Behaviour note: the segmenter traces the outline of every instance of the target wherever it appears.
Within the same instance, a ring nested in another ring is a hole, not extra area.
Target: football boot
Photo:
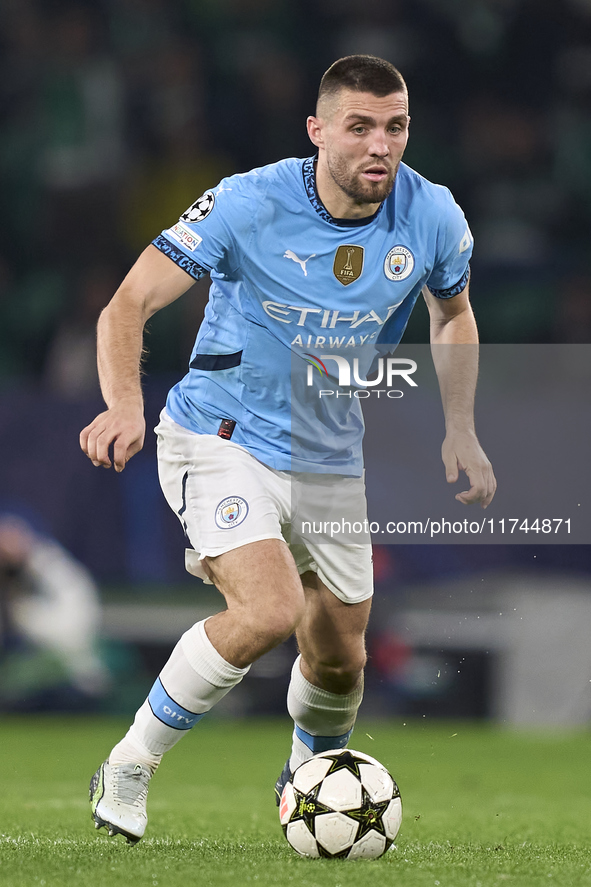
[[[293,775],[290,769],[290,762],[288,758],[282,771],[275,784],[275,789],[274,787],[276,805],[279,806],[281,801],[281,797],[286,783],[290,781]]]
[[[110,837],[121,833],[130,844],[135,844],[142,838],[147,824],[146,801],[149,782],[151,775],[150,771],[142,765],[128,763],[111,765],[107,759],[99,768],[91,779],[89,790],[92,816],[97,830],[105,826]]]

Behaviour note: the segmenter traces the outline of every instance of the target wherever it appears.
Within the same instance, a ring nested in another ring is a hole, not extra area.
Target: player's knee
[[[303,602],[296,600],[295,601],[283,602],[281,606],[270,607],[268,612],[264,614],[257,613],[257,620],[258,624],[264,626],[269,636],[274,638],[277,643],[281,643],[293,634],[303,615]]]
[[[322,683],[322,687],[330,692],[346,695],[354,691],[357,687],[362,676],[366,661],[365,651],[363,650],[342,661],[319,661],[312,666],[313,670]]]
[[[265,647],[269,649],[283,642],[293,634],[302,617],[304,610],[304,602],[297,597],[285,599],[279,601],[269,601],[268,606],[263,607],[251,608],[244,615],[243,623],[246,631],[261,638]]]

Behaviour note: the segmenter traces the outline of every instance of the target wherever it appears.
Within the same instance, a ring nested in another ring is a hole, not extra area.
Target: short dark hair
[[[406,82],[396,67],[386,60],[370,55],[351,55],[335,61],[324,74],[319,85],[318,101],[335,96],[342,88],[362,92],[368,92],[378,97],[383,97],[395,92],[407,92]]]

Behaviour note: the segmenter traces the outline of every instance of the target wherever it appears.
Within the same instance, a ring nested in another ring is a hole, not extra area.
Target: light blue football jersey
[[[328,398],[312,411],[295,390],[303,391],[310,361],[320,359],[327,370],[337,362],[323,360],[323,356],[363,354],[359,364],[368,373],[376,347],[398,344],[419,293],[425,284],[439,298],[451,298],[466,287],[473,242],[465,217],[447,188],[433,184],[401,163],[392,192],[374,216],[360,220],[337,220],[329,214],[316,192],[314,159],[291,159],[227,178],[193,204],[177,222],[154,240],[154,245],[194,278],[211,273],[210,297],[191,357],[189,373],[168,393],[167,410],[173,421],[198,433],[217,434],[223,419],[235,421],[232,439],[264,463],[280,470],[302,470],[359,475],[362,471],[363,416],[357,398]]]

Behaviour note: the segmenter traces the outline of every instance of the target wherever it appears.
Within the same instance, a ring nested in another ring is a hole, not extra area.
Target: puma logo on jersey
[[[467,250],[472,244],[473,240],[469,226],[466,226],[466,230],[464,235],[460,243],[459,247],[458,254],[460,254]]]
[[[310,255],[307,259],[303,260],[298,257],[293,251],[288,249],[284,254],[282,258],[287,258],[292,260],[301,266],[302,269],[305,276],[307,276],[307,270],[306,265],[308,261],[317,254]]]

